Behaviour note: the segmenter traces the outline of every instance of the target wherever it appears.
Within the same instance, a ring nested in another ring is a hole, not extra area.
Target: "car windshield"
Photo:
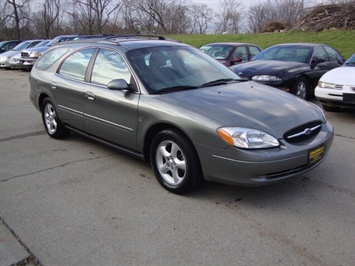
[[[21,51],[27,47],[30,43],[29,41],[25,41],[23,42],[22,42],[16,46],[11,50],[15,51]]]
[[[346,66],[355,66],[355,54],[354,54],[347,60],[346,61],[344,64]]]
[[[235,80],[240,79],[240,77],[211,57],[194,48],[179,46],[168,46],[166,47],[152,47],[133,50],[127,52],[127,57],[136,72],[147,88],[149,93],[164,93],[178,90],[191,89],[197,88],[203,86],[212,86],[226,83]]]
[[[51,47],[55,44],[57,43],[64,42],[71,40],[72,40],[76,37],[74,36],[59,36],[55,38],[50,41],[46,46]]]
[[[203,45],[202,47],[198,48],[205,53],[216,59],[224,60],[227,59],[228,55],[229,55],[233,48],[232,46],[228,45],[224,45],[222,44],[218,45],[216,44],[212,45],[206,44],[208,45]]]
[[[275,46],[268,48],[256,55],[252,60],[270,60],[287,61],[291,61],[304,63],[308,63],[307,60],[309,57],[312,51],[311,47],[303,46]]]
[[[50,41],[51,40],[46,40],[42,41],[33,47],[42,47],[47,45]]]

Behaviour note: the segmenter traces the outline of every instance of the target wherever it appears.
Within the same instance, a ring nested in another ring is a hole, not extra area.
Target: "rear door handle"
[[[90,92],[86,92],[85,97],[87,99],[93,101],[95,100],[95,95],[94,94]]]
[[[55,89],[54,90],[57,88],[57,84],[55,83],[51,83],[51,89]]]

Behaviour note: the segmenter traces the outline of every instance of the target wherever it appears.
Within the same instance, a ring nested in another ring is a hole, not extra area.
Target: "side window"
[[[259,53],[260,53],[260,49],[257,47],[253,46],[249,46],[250,55],[250,59],[252,58]]]
[[[324,49],[322,48],[324,47],[319,46],[314,50],[313,59],[313,60],[317,60],[321,59],[325,61],[328,61],[328,58],[326,53]]]
[[[343,60],[339,54],[333,49],[331,47],[325,46],[324,47],[329,57],[330,62],[331,61],[334,61],[338,63],[338,62],[342,62]]]
[[[60,74],[64,76],[70,77],[84,82],[86,70],[89,63],[91,57],[95,49],[85,49],[87,50],[82,50],[73,54],[66,59],[65,60],[62,64],[58,72]]]
[[[8,43],[3,46],[3,50],[7,51],[8,50],[13,48],[13,46],[9,43]]]
[[[233,54],[233,59],[240,58],[242,58],[243,61],[248,61],[248,59],[247,50],[245,46],[240,46],[238,47],[237,47]]]
[[[119,54],[112,50],[100,49],[100,50],[95,61],[92,73],[91,80],[92,83],[104,85],[108,85],[109,82],[114,79],[124,79],[129,85],[131,78],[131,74],[127,67],[125,62]]]
[[[35,46],[40,42],[38,41],[39,42],[35,41],[37,42],[33,42],[26,48],[30,48]]]
[[[51,66],[62,56],[70,50],[70,47],[61,47],[59,48],[50,50],[42,55],[38,60],[36,64],[36,68],[43,71],[44,70],[48,69]]]

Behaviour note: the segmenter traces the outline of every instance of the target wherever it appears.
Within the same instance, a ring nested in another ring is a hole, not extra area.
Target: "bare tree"
[[[2,12],[0,14],[0,28],[1,28],[5,27],[8,22],[10,21],[11,17],[11,10],[8,2],[6,1],[1,1],[0,4],[0,10],[2,10]]]
[[[269,0],[262,4],[255,5],[249,8],[248,14],[248,32],[260,32],[267,23],[278,21],[287,24],[294,24],[300,17],[304,12],[306,5],[306,0]]]
[[[63,16],[63,12],[66,8],[65,0],[44,0],[41,6],[41,9],[32,15],[32,19],[34,27],[37,31],[37,35],[45,38],[49,38],[57,35],[56,29],[59,25],[59,18]]]
[[[241,13],[242,5],[240,1],[236,0],[220,0],[220,3],[221,7],[218,14],[217,13],[216,26],[216,33],[222,33],[226,32],[231,33],[238,33],[239,29],[239,24],[241,20]]]
[[[137,2],[134,0],[123,0],[122,12],[123,20],[123,32],[126,33],[138,34],[141,33],[140,21],[138,13],[134,6]]]
[[[30,9],[29,8],[29,0],[6,0],[12,10],[13,13],[8,16],[14,21],[14,26],[16,38],[21,39],[21,29],[23,25],[25,25],[28,19],[28,14],[25,12]]]
[[[187,14],[188,8],[184,5],[182,0],[136,0],[131,2],[138,22],[143,33],[156,34],[162,33],[171,34],[182,33],[186,31],[189,26],[189,19],[187,18]]]
[[[208,28],[209,24],[213,19],[214,17],[213,10],[210,8],[205,4],[194,4],[190,6],[189,13],[190,16],[192,21],[191,26],[191,33],[194,33],[205,34]]]
[[[111,16],[115,13],[119,11],[121,7],[122,1],[114,0],[75,0],[75,3],[78,7],[79,12],[81,16],[81,24],[86,34],[103,33],[103,29],[109,21]]]

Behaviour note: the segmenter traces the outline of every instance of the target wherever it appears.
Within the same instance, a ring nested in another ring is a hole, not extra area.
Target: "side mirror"
[[[311,68],[315,68],[319,63],[322,63],[326,61],[324,59],[316,58],[318,59],[313,59],[311,62]]]
[[[108,85],[107,84],[108,89],[113,90],[120,90],[124,91],[125,90],[129,90],[129,88],[127,82],[123,79],[115,79],[111,81],[110,81]]]

